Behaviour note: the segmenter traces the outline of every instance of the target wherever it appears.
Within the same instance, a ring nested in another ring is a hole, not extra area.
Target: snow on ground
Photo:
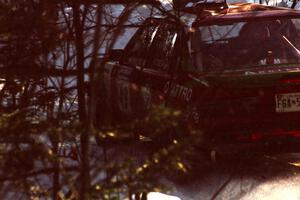
[[[168,195],[160,193],[148,193],[149,200],[205,200],[209,199],[222,200],[232,199],[251,200],[277,200],[281,199],[290,200],[296,200],[300,199],[300,168],[288,163],[290,159],[294,162],[300,161],[300,154],[293,154],[291,159],[289,156],[276,157],[276,159],[268,157],[257,157],[245,159],[241,162],[232,161],[224,164],[219,162],[215,163],[205,171],[199,169],[199,173],[195,173],[191,179],[183,183],[179,183],[166,177],[161,173],[161,182],[172,188]],[[146,158],[150,150],[147,145],[136,143],[114,145],[107,149],[106,156],[111,159],[112,158],[117,162],[121,162],[125,159],[131,156],[136,157],[136,163],[139,164]],[[96,184],[105,177],[105,172],[98,170],[105,161],[105,157],[103,149],[93,142],[92,147],[92,158],[91,165],[93,170],[91,171],[92,183]],[[18,187],[21,187],[14,181],[10,182],[2,183],[0,191],[0,199],[20,199],[29,194],[22,194]],[[30,189],[42,189],[49,192],[52,184],[52,175],[46,174],[41,175],[27,179],[31,184]],[[66,194],[76,182],[79,173],[74,172],[69,172],[68,175],[73,180],[63,188],[62,193]],[[63,162],[65,166],[75,164],[70,158],[64,158]],[[35,165],[37,169],[41,169],[47,164],[36,161]]]

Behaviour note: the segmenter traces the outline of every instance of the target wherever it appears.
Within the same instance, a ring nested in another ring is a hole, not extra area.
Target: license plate
[[[299,112],[300,110],[300,93],[287,93],[283,94],[277,94],[275,95],[276,107],[276,112]]]

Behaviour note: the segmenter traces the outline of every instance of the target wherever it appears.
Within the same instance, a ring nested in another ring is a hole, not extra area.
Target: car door
[[[149,50],[145,66],[142,70],[141,76],[144,82],[141,89],[141,96],[143,97],[146,108],[149,109],[154,105],[165,105],[167,98],[167,94],[165,90],[166,85],[171,81],[173,76],[174,68],[176,68],[176,59],[173,54],[174,50],[174,46],[176,42],[178,34],[178,30],[176,24],[173,22],[165,20],[160,24],[151,44]]]
[[[164,93],[166,100],[166,105],[171,108],[176,110],[180,110],[185,122],[193,124],[195,123],[199,123],[200,117],[198,110],[199,104],[201,104],[201,101],[207,101],[207,96],[208,86],[205,79],[205,75],[200,67],[195,64],[198,60],[193,57],[193,53],[197,53],[190,48],[194,45],[190,43],[190,37],[189,33],[187,29],[183,27],[178,33],[177,39],[175,44],[173,48],[173,56],[176,61],[176,67],[172,67],[172,73],[171,77],[164,86]]]
[[[110,101],[112,105],[112,110],[116,116],[120,119],[125,120],[135,115],[140,112],[139,94],[141,90],[139,85],[143,84],[143,79],[141,79],[141,68],[146,64],[147,53],[149,49],[150,44],[157,29],[158,24],[154,20],[150,19],[145,21],[145,22],[137,31],[125,48],[120,60],[116,63],[107,63],[105,67],[105,71],[107,72],[107,77],[110,79],[105,81],[108,83],[110,92],[109,96],[111,97]]]

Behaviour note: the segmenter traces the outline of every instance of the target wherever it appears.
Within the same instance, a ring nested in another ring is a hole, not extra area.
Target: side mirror
[[[121,58],[124,52],[124,50],[122,49],[114,49],[110,50],[108,57],[109,60],[112,61],[119,61]]]

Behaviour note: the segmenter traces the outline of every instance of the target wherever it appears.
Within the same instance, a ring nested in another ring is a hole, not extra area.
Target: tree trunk
[[[101,35],[101,28],[102,10],[102,6],[100,3],[97,5],[96,16],[96,23],[95,30],[93,38],[93,51],[92,58],[90,66],[90,86],[90,90],[88,112],[89,130],[93,129],[94,125],[95,124],[97,119],[95,118],[97,109],[96,106],[96,99],[99,91],[99,85],[95,85],[98,83],[103,83],[99,80],[95,80],[101,78],[97,76],[96,77],[97,71],[97,67],[95,66],[99,66],[99,54]],[[103,114],[105,113],[101,113],[101,115]]]
[[[292,9],[294,9],[297,4],[298,0],[293,0],[293,2],[291,6]]]
[[[76,57],[77,65],[77,86],[79,110],[78,111],[79,115],[79,119],[82,125],[82,131],[80,136],[81,150],[81,159],[80,178],[81,184],[79,195],[80,193],[80,199],[83,200],[89,199],[90,178],[89,169],[89,134],[86,110],[85,92],[84,79],[84,46],[83,29],[84,23],[81,17],[80,6],[81,5],[74,1],[73,8],[73,21],[75,32]]]
[[[55,132],[53,136],[52,140],[54,155],[55,155],[55,159],[53,165],[54,170],[53,175],[53,190],[52,199],[54,200],[58,200],[58,193],[60,189],[60,183],[59,179],[60,173],[60,167],[58,151],[58,141],[59,135],[58,137],[58,132]]]

